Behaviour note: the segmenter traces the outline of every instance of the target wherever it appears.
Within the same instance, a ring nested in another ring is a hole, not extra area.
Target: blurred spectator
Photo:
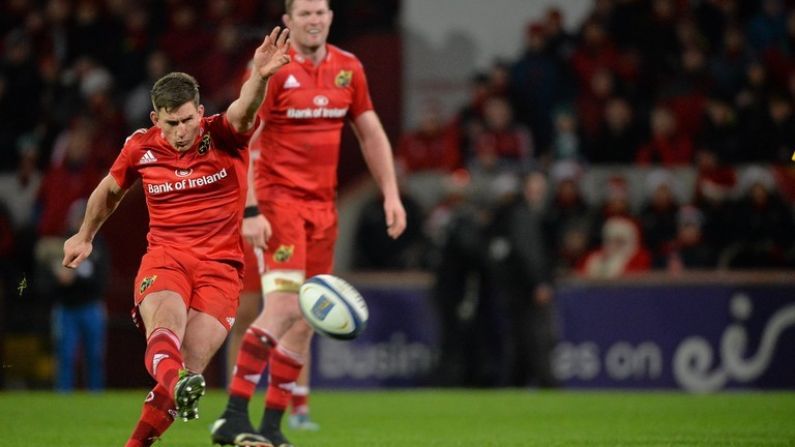
[[[698,134],[700,129],[701,119],[707,100],[706,94],[712,89],[712,80],[707,72],[705,56],[702,50],[696,46],[683,49],[681,56],[681,67],[678,74],[671,79],[662,89],[662,95],[665,106],[675,115],[678,132],[691,138]]]
[[[747,147],[756,147],[759,135],[763,130],[766,124],[768,113],[767,101],[772,89],[766,68],[759,61],[754,61],[747,67],[745,83],[742,89],[736,98],[735,102],[742,125],[742,144]],[[747,161],[760,161],[759,155],[749,150]]]
[[[100,172],[90,163],[91,147],[93,135],[93,126],[86,120],[77,120],[73,128],[65,132],[60,139],[61,150],[56,150],[52,165],[44,177],[38,198],[41,215],[39,221],[39,234],[43,236],[60,236],[66,233],[68,207],[76,200],[82,198],[87,198],[100,178]]]
[[[483,132],[479,134],[474,142],[474,158],[472,162],[474,167],[485,172],[490,172],[496,169],[518,169],[529,166],[533,156],[533,146],[530,134],[526,128],[514,121],[512,109],[507,101],[500,97],[493,97],[486,100],[484,107],[484,118],[485,128]]]
[[[637,78],[638,72],[638,67],[632,59],[624,56],[618,51],[601,23],[594,20],[589,20],[582,26],[582,33],[581,44],[575,51],[571,61],[572,67],[576,76],[580,90],[587,90],[595,74],[600,71],[607,71],[615,74],[624,81],[631,81]]]
[[[420,171],[433,170],[450,172],[459,167],[461,163],[461,153],[458,140],[458,135],[454,126],[445,126],[441,117],[439,108],[434,104],[426,104],[421,113],[418,128],[414,131],[402,136],[396,152],[397,163],[407,174]]]
[[[601,124],[604,119],[606,106],[611,97],[615,94],[615,82],[613,74],[607,70],[599,70],[593,74],[587,89],[581,89],[580,93],[577,99],[577,113],[582,132],[585,137],[589,139],[594,139],[597,135]]]
[[[621,217],[633,219],[633,217],[629,195],[629,187],[626,178],[619,175],[615,175],[607,179],[604,190],[603,201],[598,211],[594,230],[601,234],[602,228],[608,219],[614,217]],[[595,235],[598,241],[599,235]]]
[[[733,243],[721,254],[720,265],[735,268],[781,268],[792,267],[792,245],[795,228],[791,209],[786,205],[776,191],[773,175],[766,169],[752,166],[741,175],[739,186],[741,196],[732,214],[731,222],[734,231],[732,239]]]
[[[621,217],[612,217],[604,223],[602,236],[603,242],[600,248],[589,254],[584,260],[579,272],[587,278],[604,279],[617,278],[630,274],[648,271],[651,267],[651,257],[642,245],[640,231],[632,220]]]
[[[576,39],[565,29],[563,13],[558,7],[552,7],[546,10],[544,18],[543,25],[547,43],[547,52],[553,56],[560,63],[567,64],[574,52],[576,45]]]
[[[693,153],[693,145],[691,139],[678,131],[676,122],[669,109],[662,107],[657,107],[652,111],[650,120],[651,130],[651,139],[639,149],[636,159],[640,164],[661,164],[665,166],[685,165],[692,161]]]
[[[567,273],[573,270],[589,248],[591,231],[591,213],[582,196],[579,186],[583,170],[574,162],[562,162],[553,165],[550,175],[553,186],[552,205],[548,209],[548,219],[551,232],[552,250],[555,255],[553,258],[556,262],[555,270],[563,274]]]
[[[209,114],[224,111],[228,105],[237,98],[240,90],[237,83],[232,81],[241,78],[246,67],[250,53],[248,46],[242,40],[237,28],[231,22],[227,21],[222,23],[216,28],[212,45],[205,49],[206,53],[198,64],[196,77],[200,84],[203,92],[209,92],[201,97]]]
[[[17,161],[15,151],[7,149],[13,148],[19,137],[34,130],[39,120],[41,112],[40,103],[35,93],[41,91],[42,83],[32,51],[30,38],[21,28],[17,28],[4,37],[2,44],[3,50],[0,55],[0,146],[8,155],[0,157],[0,172],[15,168]]]
[[[741,145],[738,119],[735,112],[728,102],[719,97],[713,97],[708,101],[706,109],[702,119],[701,132],[697,139],[697,148],[713,152],[722,163],[733,164],[742,162],[748,155]]]
[[[54,302],[52,317],[52,332],[55,344],[57,367],[55,389],[62,392],[72,391],[76,384],[75,374],[77,369],[78,351],[83,355],[82,370],[86,376],[85,387],[92,391],[102,391],[105,384],[105,370],[106,316],[104,306],[104,293],[110,269],[108,256],[102,238],[95,238],[92,253],[75,271],[62,266],[64,237],[46,237],[39,240],[35,251],[38,264],[36,283],[40,293]],[[67,219],[66,234],[72,234],[78,230],[85,212],[86,200],[78,200],[70,204]]]
[[[552,151],[551,156],[555,161],[565,160],[582,161],[583,157],[577,122],[575,114],[570,110],[566,108],[559,108],[554,116],[554,138],[552,144]]]
[[[703,226],[703,231],[707,242],[714,252],[719,253],[728,242],[731,235],[731,226],[725,223],[731,221],[730,198],[736,182],[736,177],[734,169],[722,164],[713,151],[700,151],[697,158],[697,165],[698,171],[694,195],[694,203],[702,213],[705,219]]]
[[[677,215],[679,206],[675,193],[676,188],[675,179],[669,171],[663,170],[657,170],[650,173],[646,178],[647,198],[640,216],[641,227],[643,231],[645,246],[649,249],[656,265],[662,265],[660,261],[666,254],[677,233]]]
[[[515,200],[506,202],[493,218],[489,251],[494,279],[493,283],[505,301],[508,320],[508,385],[521,387],[533,384],[544,387],[554,386],[555,382],[551,372],[550,355],[555,342],[552,313],[553,283],[547,214],[547,180],[543,173],[535,172],[528,175],[524,181],[522,194]]]
[[[497,60],[492,64],[488,75],[490,96],[498,96],[505,97],[509,94],[510,82],[510,68],[508,64],[501,60]]]
[[[16,231],[33,226],[34,205],[42,179],[41,174],[37,167],[38,157],[38,144],[32,135],[22,136],[17,144],[17,150],[19,154],[19,162],[16,170],[8,173],[0,173],[0,202],[10,214],[11,221]]]
[[[479,73],[470,78],[469,89],[469,97],[468,101],[458,112],[456,116],[456,124],[459,130],[459,134],[461,138],[460,147],[466,149],[465,159],[469,159],[472,155],[471,150],[478,135],[482,132],[484,127],[483,120],[483,113],[484,105],[490,94],[488,77],[485,74]]]
[[[748,22],[748,37],[749,41],[754,48],[758,50],[764,50],[769,48],[783,45],[785,40],[786,30],[786,18],[784,12],[783,5],[781,0],[761,0],[761,11]]]
[[[151,31],[150,14],[147,9],[134,6],[128,3],[124,3],[123,15],[121,16],[123,33],[117,65],[118,69],[114,72],[121,90],[128,91],[140,83],[145,81],[147,61],[151,53],[155,51],[155,40],[154,35]]]
[[[151,86],[159,79],[170,71],[170,62],[166,54],[161,51],[154,51],[147,57],[146,64],[146,78],[136,86],[127,94],[124,105],[124,112],[127,123],[127,127],[131,129],[143,128],[147,128],[152,125],[149,113],[153,108],[150,94]]]
[[[551,112],[556,104],[570,94],[570,80],[560,59],[556,57],[545,33],[545,26],[539,23],[530,23],[527,28],[525,35],[525,49],[523,55],[511,68],[511,97],[518,120],[528,126],[535,137],[540,148],[544,148],[550,143],[552,122]],[[557,39],[565,39],[558,30]],[[551,23],[552,29],[557,26]],[[557,44],[564,45],[559,40]]]
[[[167,53],[177,70],[192,73],[198,73],[201,61],[205,60],[204,55],[208,48],[212,48],[212,35],[205,31],[198,19],[195,5],[188,3],[177,3],[168,19],[169,23],[165,33],[161,35],[158,47]]]
[[[752,53],[746,48],[745,39],[742,30],[735,26],[731,26],[724,33],[720,51],[714,56],[710,62],[710,73],[715,82],[716,93],[731,98],[735,97],[740,91],[743,85],[747,69],[752,60]]]
[[[386,232],[387,225],[383,207],[383,197],[375,194],[371,199],[364,203],[356,223],[353,267],[362,270],[396,270],[419,269],[423,267],[425,252],[425,243],[421,226],[415,224],[407,227],[405,232],[397,239],[392,239]],[[401,199],[406,212],[407,220],[416,223],[422,222],[424,218],[421,206],[416,200],[407,193],[405,188],[401,188]]]
[[[677,19],[676,14],[676,6],[673,0],[650,0],[650,19],[644,29],[641,39],[642,50],[655,56],[647,58],[648,65],[647,69],[656,75],[666,77],[670,75],[675,69],[680,51],[676,30]]]
[[[713,0],[704,0],[693,5],[693,14],[697,21],[699,28],[707,40],[710,48],[719,48],[728,24],[736,22],[737,6],[737,1]]]
[[[627,164],[634,161],[641,142],[641,133],[636,122],[634,112],[629,102],[625,98],[615,97],[607,101],[603,120],[600,125],[600,129],[588,152],[588,160],[593,163]]]
[[[439,370],[435,375],[440,385],[473,386],[495,385],[502,373],[499,360],[503,356],[501,343],[492,342],[502,338],[498,323],[499,316],[494,313],[494,300],[489,299],[491,287],[484,253],[487,253],[484,232],[486,221],[485,213],[460,196],[449,207],[447,220],[441,240],[439,263],[435,270],[435,282],[432,295],[438,310],[441,336]]]
[[[71,23],[68,48],[69,54],[68,60],[72,61],[84,57],[92,58],[105,66],[116,66],[119,60],[122,37],[120,31],[124,27],[110,16],[106,15],[102,9],[101,0],[84,0],[74,3],[73,23]]]
[[[662,266],[670,273],[680,273],[686,270],[699,269],[710,269],[716,267],[716,255],[704,238],[703,231],[704,217],[697,207],[685,206],[680,208],[677,214],[677,225],[676,236],[667,249],[667,255]]]
[[[760,161],[782,164],[791,164],[791,158],[795,144],[795,117],[792,104],[788,99],[778,95],[773,95],[769,100],[767,118],[762,129],[757,138],[757,145],[748,148],[754,153],[758,154],[755,158]]]

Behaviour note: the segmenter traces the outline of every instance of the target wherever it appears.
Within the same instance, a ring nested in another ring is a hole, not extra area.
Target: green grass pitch
[[[673,393],[537,391],[518,390],[492,391],[455,390],[451,391],[428,390],[423,391],[359,392],[315,392],[312,397],[313,416],[323,427],[316,433],[285,432],[298,447],[405,446],[743,446],[795,446],[795,393],[730,393],[702,396]],[[142,390],[98,394],[0,393],[0,447],[52,446],[98,447],[122,446],[136,421],[146,392]],[[187,423],[176,422],[157,445],[163,447],[209,446],[209,426],[220,413],[226,398],[221,391],[213,390],[201,402],[201,418]],[[252,404],[252,416],[257,424],[261,413],[260,396]]]

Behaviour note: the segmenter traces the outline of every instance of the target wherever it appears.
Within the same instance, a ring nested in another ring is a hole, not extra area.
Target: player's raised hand
[[[271,31],[270,35],[266,36],[262,43],[255,51],[253,59],[253,71],[259,74],[261,78],[267,79],[274,74],[283,66],[290,62],[290,57],[287,53],[289,49],[289,28],[282,29],[278,26]]]
[[[388,235],[393,239],[397,239],[404,231],[406,227],[406,212],[399,198],[395,198],[391,199],[387,198],[384,202],[384,210],[386,219]]]
[[[258,247],[263,249],[267,248],[267,242],[271,235],[272,231],[269,221],[261,213],[260,215],[244,218],[242,224],[241,231],[243,238],[253,246]]]
[[[86,240],[82,235],[76,234],[67,240],[64,244],[64,257],[62,263],[63,266],[72,269],[77,268],[79,264],[89,256],[93,250],[93,246],[91,242]]]

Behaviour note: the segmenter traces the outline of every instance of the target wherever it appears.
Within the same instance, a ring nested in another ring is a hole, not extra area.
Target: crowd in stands
[[[677,272],[687,269],[740,268],[788,268],[795,265],[793,241],[793,172],[791,167],[795,143],[795,8],[781,0],[745,1],[731,0],[676,1],[597,0],[588,19],[572,34],[563,27],[562,13],[554,8],[526,26],[524,52],[514,61],[496,61],[488,71],[472,76],[469,101],[449,120],[429,100],[416,129],[405,134],[397,147],[398,164],[409,179],[432,172],[511,184],[501,197],[473,198],[486,234],[492,219],[502,219],[500,206],[527,207],[528,184],[540,173],[550,192],[540,204],[552,271],[596,277],[617,277],[624,273],[661,269]],[[445,202],[424,210],[417,218],[433,223],[439,208],[450,210],[452,204]],[[611,174],[585,192],[582,179],[596,172]],[[646,179],[628,179],[618,166],[644,171]],[[410,266],[435,267],[434,261],[409,257]],[[684,184],[678,171],[690,172],[696,181]]]

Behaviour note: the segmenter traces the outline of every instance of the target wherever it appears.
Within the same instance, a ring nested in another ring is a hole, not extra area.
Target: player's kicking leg
[[[167,289],[149,294],[139,301],[135,313],[136,321],[146,329],[147,341],[145,360],[146,369],[158,384],[149,394],[145,402],[141,417],[132,435],[125,445],[127,447],[144,447],[152,445],[172,423],[178,412],[174,398],[181,397],[183,402],[182,411],[196,403],[197,398],[186,399],[184,393],[188,392],[186,384],[190,383],[191,393],[200,388],[203,393],[203,386],[194,379],[185,380],[182,346],[188,317],[185,303],[179,293]],[[177,395],[177,388],[184,390]]]

